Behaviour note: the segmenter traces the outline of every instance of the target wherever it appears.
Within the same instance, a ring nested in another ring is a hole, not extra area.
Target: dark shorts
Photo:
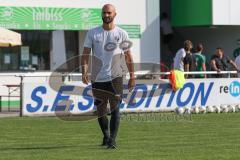
[[[117,77],[111,81],[105,82],[92,82],[92,91],[94,99],[94,104],[97,108],[97,112],[99,117],[103,116],[107,114],[107,107],[108,101],[110,104],[110,108],[112,112],[115,109],[119,110],[119,104],[120,104],[122,100],[123,86],[123,81],[122,77]]]
[[[173,38],[173,34],[168,34],[163,36],[163,40],[164,44],[166,44],[170,43],[170,42]]]

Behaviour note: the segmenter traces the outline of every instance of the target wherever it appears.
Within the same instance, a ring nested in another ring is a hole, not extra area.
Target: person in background
[[[178,50],[174,58],[174,69],[179,70],[184,72],[184,58],[185,58],[187,54],[189,54],[191,50],[193,47],[193,45],[191,41],[190,40],[186,40],[184,43],[184,47]]]
[[[205,72],[206,70],[206,59],[204,55],[202,54],[203,50],[203,46],[201,43],[197,45],[196,49],[196,53],[193,54],[193,57],[194,69],[192,70],[200,72],[203,71]],[[206,78],[206,74],[198,74],[193,77],[197,78]]]
[[[163,36],[163,40],[164,44],[168,44],[171,40],[173,37],[173,30],[171,26],[170,21],[168,17],[168,14],[165,12],[164,11],[161,15],[161,20],[160,24],[161,30],[163,32],[161,32]]]
[[[214,71],[220,72],[223,71],[227,71],[228,69],[228,64],[231,64],[234,68],[234,69],[238,70],[237,66],[234,61],[233,61],[228,57],[224,55],[224,50],[220,47],[219,46],[216,50],[215,54],[211,57],[211,70]],[[228,76],[225,74],[213,74],[212,77],[215,78],[225,78]]]
[[[186,51],[186,56],[185,56],[183,61],[184,63],[184,70],[185,72],[189,72],[194,70],[193,55],[191,51],[192,47],[187,53]],[[193,78],[193,75],[187,74],[186,73],[185,78]]]
[[[239,74],[237,74],[240,79],[240,54],[236,57],[235,62],[236,66],[237,64],[238,73]]]

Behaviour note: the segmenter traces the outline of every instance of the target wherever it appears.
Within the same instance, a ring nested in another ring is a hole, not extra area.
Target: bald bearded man
[[[97,27],[90,30],[88,32],[85,39],[83,53],[81,58],[82,74],[82,79],[83,83],[88,84],[88,75],[89,57],[92,50],[92,68],[91,75],[92,91],[94,99],[94,105],[97,107],[98,121],[103,134],[103,140],[102,145],[112,149],[116,149],[116,138],[119,126],[120,119],[119,106],[122,102],[123,84],[123,78],[122,80],[123,73],[122,58],[124,58],[130,75],[128,86],[129,91],[131,91],[135,85],[134,73],[134,69],[133,62],[131,54],[131,43],[129,40],[127,32],[120,28],[114,24],[114,18],[117,16],[115,7],[111,4],[105,4],[102,9],[102,19],[103,23],[102,26]],[[111,115],[110,126],[110,131],[107,115],[107,107],[108,101],[110,104]]]

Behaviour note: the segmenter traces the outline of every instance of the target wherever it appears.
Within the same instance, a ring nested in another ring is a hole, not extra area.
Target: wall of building
[[[202,26],[211,25],[212,23],[212,1],[210,0],[180,0],[182,1],[176,0],[171,0],[171,15],[172,25],[177,27],[178,26]]]
[[[240,1],[238,0],[212,0],[213,12],[213,25],[240,25],[240,17],[239,19],[240,12],[239,8],[240,4]]]
[[[176,0],[172,0],[171,9],[172,20],[172,24],[175,26],[190,26],[223,25],[240,25],[240,18],[239,20],[240,9],[239,11],[240,1],[238,0],[180,0],[182,1]]]
[[[139,62],[143,62],[160,63],[160,16],[159,18],[160,12],[160,4],[159,0],[147,0],[146,7],[146,23],[145,30],[143,30],[140,43],[141,49],[140,47],[141,54],[140,56],[141,58]]]

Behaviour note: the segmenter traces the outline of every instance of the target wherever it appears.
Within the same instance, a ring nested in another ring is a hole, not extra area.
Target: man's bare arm
[[[189,72],[190,65],[188,64],[184,64],[184,70],[185,72]],[[185,78],[188,78],[188,74],[185,74]]]
[[[216,63],[216,61],[215,60],[211,60],[211,66],[215,71],[220,72],[221,70],[217,68]]]
[[[202,67],[202,68],[205,73],[206,69],[206,64],[204,63],[203,62]],[[204,74],[204,77],[207,78],[206,74]]]
[[[231,60],[230,59],[230,63],[234,68],[235,70],[239,71],[237,66],[235,62]]]
[[[134,68],[133,59],[130,51],[127,51],[123,54],[125,54],[125,59],[128,70],[130,75],[130,79],[128,83],[129,92],[130,91],[132,91],[135,85],[135,81]]]

